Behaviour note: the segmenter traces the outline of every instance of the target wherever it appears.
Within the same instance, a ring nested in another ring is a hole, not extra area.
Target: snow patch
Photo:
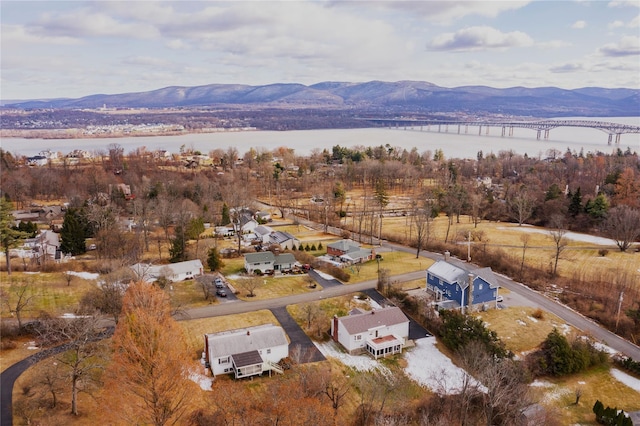
[[[539,322],[538,319],[535,318],[530,316],[527,316],[527,320],[528,319],[533,323],[537,323]]]
[[[550,388],[554,386],[556,386],[555,385],[549,382],[540,380],[534,380],[530,385],[531,387],[535,387]]]
[[[318,270],[314,270],[319,276],[323,278],[328,280],[332,280],[336,278],[331,275]]]
[[[611,239],[584,234],[572,232],[566,232],[563,237],[575,241],[590,243],[597,245],[615,245],[616,241]],[[551,231],[543,229],[538,229],[519,227],[498,227],[497,229],[513,231],[517,231],[524,232],[545,234],[546,235],[551,236]]]
[[[37,345],[35,341],[30,341],[29,343],[28,341],[27,349],[30,350],[38,350],[40,349]]]
[[[405,358],[407,365],[405,372],[408,376],[420,384],[440,394],[455,394],[460,392],[466,380],[470,381],[472,385],[478,386],[483,390],[483,386],[481,385],[471,377],[462,369],[454,365],[450,359],[439,351],[435,345],[436,341],[435,337],[428,337],[415,340],[415,347],[407,351]]]
[[[527,326],[526,322],[523,321],[519,319],[516,320],[516,321],[519,325],[523,326]]]
[[[213,378],[203,374],[191,371],[189,373],[189,379],[199,385],[202,390],[207,391],[212,391]]]
[[[610,371],[611,375],[617,380],[638,392],[640,392],[640,379],[635,378],[620,370],[613,368]]]
[[[335,341],[331,340],[330,341],[321,343],[313,341],[315,345],[325,357],[329,357],[337,359],[342,363],[359,371],[370,371],[377,370],[381,371],[384,375],[391,374],[390,370],[386,367],[382,365],[377,361],[366,355],[351,355],[341,350]]]
[[[68,275],[76,276],[83,279],[90,280],[96,280],[99,278],[99,274],[97,273],[81,272],[69,271],[64,272]]]

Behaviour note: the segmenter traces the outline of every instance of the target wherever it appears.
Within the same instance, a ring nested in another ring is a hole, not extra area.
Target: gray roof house
[[[351,354],[362,352],[366,352],[375,358],[383,357],[401,352],[408,340],[409,330],[409,320],[398,307],[388,307],[368,312],[357,311],[347,316],[339,317],[335,316],[331,324],[331,334],[334,341],[338,342]]]
[[[375,254],[374,250],[361,248],[360,244],[350,239],[344,239],[327,245],[327,255],[331,256],[335,260],[345,263],[356,263],[365,262],[374,258]]]
[[[283,328],[270,324],[257,326],[204,335],[204,350],[203,357],[214,375],[227,374],[233,373],[237,379],[261,374],[266,371],[274,371],[282,373],[281,368],[276,364],[281,360],[289,356],[288,347],[289,343]]]
[[[273,231],[269,236],[269,244],[277,244],[283,250],[287,249],[292,250],[294,245],[297,247],[300,245],[300,241],[291,234],[287,232],[281,231]]]
[[[296,262],[295,257],[290,253],[285,253],[277,255],[269,251],[265,252],[249,253],[244,255],[245,264],[244,265],[247,273],[252,274],[256,271],[261,271],[262,273],[274,271],[286,271],[292,269]]]

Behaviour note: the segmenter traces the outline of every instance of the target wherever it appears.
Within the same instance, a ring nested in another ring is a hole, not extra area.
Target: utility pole
[[[616,322],[616,326],[615,329],[617,333],[619,319],[620,315],[621,307],[623,301],[623,297],[624,291],[621,291],[619,298],[617,314]]]
[[[468,256],[467,261],[470,262],[471,262],[470,250],[471,246],[471,231],[469,231],[468,234]]]

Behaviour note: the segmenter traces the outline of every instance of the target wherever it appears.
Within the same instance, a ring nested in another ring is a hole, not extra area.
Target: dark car
[[[226,291],[222,289],[218,289],[216,292],[217,296],[222,297],[227,297]]]

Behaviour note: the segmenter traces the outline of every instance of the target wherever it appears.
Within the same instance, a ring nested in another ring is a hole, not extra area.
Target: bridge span
[[[438,132],[449,132],[449,127],[457,128],[457,133],[469,133],[469,126],[478,128],[478,135],[482,135],[483,128],[487,136],[491,127],[501,128],[501,136],[513,136],[513,128],[523,128],[535,130],[537,134],[537,139],[549,139],[550,130],[559,127],[577,127],[597,129],[608,134],[608,145],[612,143],[615,134],[615,143],[619,145],[622,134],[631,133],[640,133],[640,126],[600,121],[574,120],[503,121],[497,120],[433,120],[409,118],[361,118],[361,120],[383,125],[392,128],[418,128],[422,130],[431,131],[431,127],[436,128]]]

